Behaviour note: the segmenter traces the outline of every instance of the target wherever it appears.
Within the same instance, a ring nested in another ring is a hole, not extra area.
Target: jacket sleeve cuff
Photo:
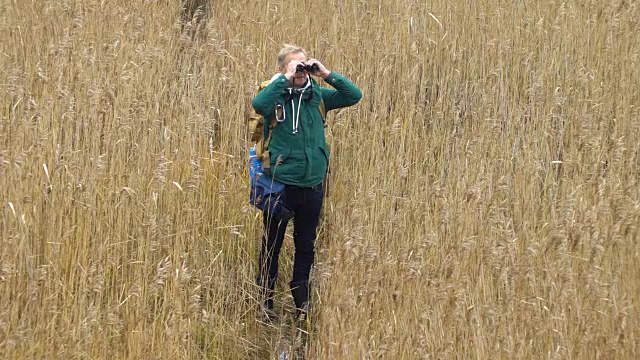
[[[285,75],[284,74],[280,74],[275,80],[275,82],[282,84],[288,84],[288,81]]]
[[[331,84],[337,79],[341,77],[339,74],[334,71],[331,71],[329,75],[324,79],[327,83]]]

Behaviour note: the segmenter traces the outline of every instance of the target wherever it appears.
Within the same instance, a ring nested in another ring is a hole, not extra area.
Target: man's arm
[[[288,86],[289,80],[283,75],[279,75],[267,86],[258,93],[252,100],[252,105],[256,112],[266,118],[269,118],[274,110],[275,102],[282,93]]]
[[[324,80],[335,89],[321,88],[321,90],[327,111],[334,109],[351,106],[359,102],[362,97],[362,92],[355,84],[345,77],[333,71]]]
[[[285,73],[274,78],[267,87],[266,87],[255,96],[252,102],[252,105],[257,113],[268,119],[274,109],[275,102],[278,98],[289,85],[297,70],[297,66],[302,63],[296,60],[291,60],[287,66]]]
[[[305,64],[310,65],[316,65],[316,70],[312,74],[323,78],[323,79],[335,89],[320,88],[325,105],[325,109],[328,111],[334,109],[350,106],[355,104],[361,100],[362,96],[361,90],[352,82],[345,77],[333,71],[328,70],[322,63],[315,59],[311,59]]]

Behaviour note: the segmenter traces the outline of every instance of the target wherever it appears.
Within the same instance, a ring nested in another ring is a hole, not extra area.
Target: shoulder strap
[[[272,119],[272,120],[268,128],[268,135],[264,143],[264,149],[267,150],[271,139],[272,138],[273,130],[278,123],[275,119]]]
[[[266,80],[261,82],[258,88],[258,92],[259,92],[270,84],[271,81],[270,80]]]
[[[264,144],[264,149],[266,149],[271,138],[271,129],[277,125],[277,120],[276,122],[274,118],[270,124],[269,129],[269,133],[267,138],[263,144]],[[271,82],[270,80],[265,80],[260,83],[257,90],[256,94],[258,93],[268,86]],[[263,130],[261,129],[261,131],[265,131]]]
[[[322,118],[322,122],[325,123],[326,123],[326,111],[325,104],[323,99],[321,99],[319,105],[319,110],[321,114]]]

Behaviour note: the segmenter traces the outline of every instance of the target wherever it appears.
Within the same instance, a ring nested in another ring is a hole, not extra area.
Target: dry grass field
[[[640,6],[633,0],[501,1],[325,0],[298,2],[283,1],[215,0],[207,25],[181,27],[177,0],[0,0],[0,359],[269,359],[282,329],[258,323],[254,280],[261,225],[259,214],[249,206],[245,117],[257,84],[275,73],[275,55],[283,43],[295,43],[360,86],[365,96],[358,105],[330,115],[327,132],[332,154],[332,190],[326,201],[314,276],[314,307],[307,359],[632,359],[640,357]],[[292,306],[287,287],[292,259],[292,241],[287,241],[282,257],[278,299],[283,307]]]

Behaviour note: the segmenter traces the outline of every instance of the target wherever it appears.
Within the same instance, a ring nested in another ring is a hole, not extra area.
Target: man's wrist
[[[327,70],[327,72],[320,75],[321,76],[323,80],[325,80],[331,75],[331,71],[329,70]]]

